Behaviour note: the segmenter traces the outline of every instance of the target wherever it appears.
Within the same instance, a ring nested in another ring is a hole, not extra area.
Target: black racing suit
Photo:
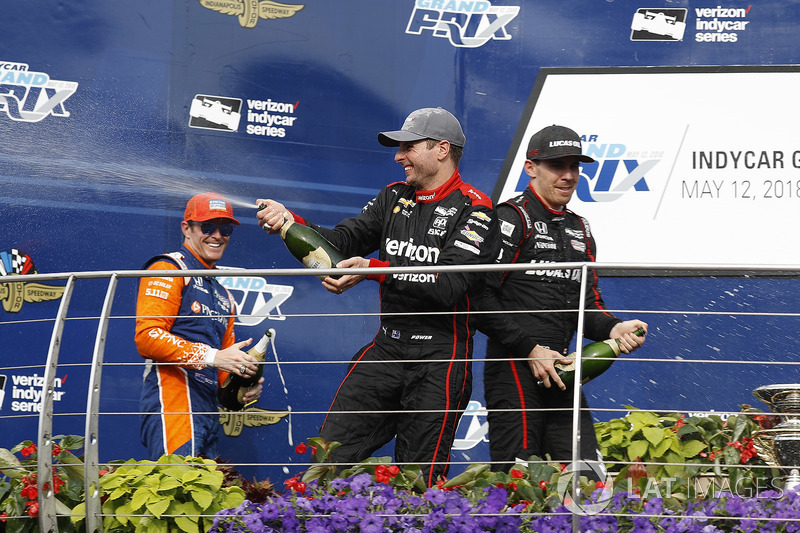
[[[547,453],[554,460],[569,464],[572,459],[572,387],[562,392],[555,384],[549,388],[539,385],[528,364],[528,355],[537,344],[565,355],[577,327],[581,280],[581,269],[547,269],[547,263],[595,262],[595,244],[587,221],[568,210],[555,212],[547,208],[529,186],[521,195],[497,206],[502,243],[497,263],[532,263],[532,269],[489,273],[486,292],[481,304],[482,310],[524,310],[520,313],[481,315],[479,329],[489,337],[484,375],[484,385],[488,414],[491,461],[501,461],[506,471],[517,457],[525,460],[532,454],[544,458]],[[584,334],[588,339],[601,340],[609,338],[610,331],[621,320],[608,313],[597,286],[596,272],[589,270],[590,279],[586,283]],[[586,400],[582,394],[581,433],[581,459],[597,461],[597,445],[592,418]],[[495,361],[510,358],[518,358],[513,361]],[[511,409],[501,413],[496,409]]]
[[[447,471],[450,451],[458,421],[470,398],[472,386],[471,364],[472,340],[475,328],[470,314],[484,290],[485,272],[459,273],[406,273],[367,276],[380,283],[381,313],[380,330],[372,341],[355,355],[320,431],[322,439],[342,443],[332,456],[333,462],[359,463],[396,436],[395,457],[398,462],[420,464],[428,486]],[[490,198],[463,181],[456,170],[447,183],[433,191],[421,191],[401,181],[387,186],[356,216],[342,221],[332,230],[310,224],[342,251],[345,257],[365,256],[377,250],[379,258],[370,260],[370,266],[462,265],[492,262],[496,256],[499,242],[495,217]],[[361,363],[366,361],[387,361],[383,364]],[[365,411],[351,415],[345,411]]]

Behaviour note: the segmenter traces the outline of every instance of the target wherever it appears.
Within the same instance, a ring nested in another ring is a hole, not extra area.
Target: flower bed
[[[158,462],[131,461],[109,465],[101,480],[106,530],[132,533],[147,523],[192,533],[209,527],[215,533],[267,533],[273,531],[331,532],[336,531],[470,531],[571,531],[577,513],[582,531],[701,532],[732,531],[800,531],[800,495],[780,490],[780,484],[761,484],[762,479],[777,480],[778,470],[770,469],[758,455],[753,443],[754,433],[775,421],[743,405],[743,413],[726,418],[657,414],[634,410],[625,417],[597,425],[598,440],[615,475],[600,483],[580,477],[577,501],[573,501],[574,474],[570,467],[532,457],[509,472],[492,472],[486,464],[471,465],[462,473],[427,488],[419,466],[398,467],[387,457],[370,459],[338,474],[329,456],[340,444],[315,438],[296,446],[297,453],[314,455],[310,468],[284,482],[286,490],[278,494],[269,482],[248,483],[229,467],[208,460],[169,456]],[[0,532],[31,533],[37,531],[36,447],[28,440],[9,450],[0,449]],[[54,489],[60,530],[80,532],[83,528],[82,437],[66,436],[54,448]],[[151,487],[151,497],[131,497],[137,487]],[[712,476],[714,485],[697,487],[698,476]]]
[[[360,531],[377,533],[391,531],[442,532],[572,532],[574,514],[564,503],[537,511],[534,503],[516,502],[508,489],[495,486],[467,490],[433,487],[420,494],[377,481],[368,472],[345,478],[338,478],[329,483],[321,483],[316,480],[304,485],[302,493],[294,489],[261,503],[246,501],[239,507],[217,513],[211,533],[259,533],[307,531],[311,533]],[[609,499],[604,499],[605,490],[598,489],[589,499],[587,503],[602,506],[602,511],[580,517],[581,531],[694,532],[710,533],[728,531],[765,532],[791,532],[800,530],[800,495],[794,492],[767,491],[749,499],[725,492],[714,498],[689,502],[680,508],[668,507],[662,498],[645,499],[625,492],[617,492]]]

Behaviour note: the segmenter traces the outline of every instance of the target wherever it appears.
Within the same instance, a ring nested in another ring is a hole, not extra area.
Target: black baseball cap
[[[389,147],[397,147],[402,142],[410,142],[425,139],[432,139],[437,141],[446,140],[455,146],[463,147],[466,139],[460,124],[454,115],[440,107],[435,108],[423,108],[412,112],[405,120],[400,130],[378,133],[378,140],[381,145]]]
[[[595,161],[593,158],[582,154],[582,145],[579,135],[573,130],[564,126],[554,125],[550,125],[540,130],[531,137],[526,154],[527,159],[534,160],[543,160],[552,159],[569,156],[578,156],[579,161],[583,163],[591,163]]]

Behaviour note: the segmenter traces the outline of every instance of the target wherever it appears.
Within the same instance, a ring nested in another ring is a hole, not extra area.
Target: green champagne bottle
[[[252,377],[244,378],[236,374],[230,373],[218,391],[217,396],[219,403],[224,407],[233,411],[238,411],[245,407],[244,402],[244,395],[252,388],[257,385],[263,374],[263,364],[258,364],[256,373]],[[268,345],[270,341],[275,335],[275,330],[269,328],[262,337],[247,353],[252,356],[260,363],[264,363]]]
[[[591,343],[584,346],[582,352],[582,366],[581,370],[582,378],[581,383],[585,384],[605,372],[613,363],[620,354],[619,340],[615,339],[607,339],[607,340]],[[559,376],[564,384],[568,386],[574,384],[575,372],[575,361],[576,353],[574,352],[566,357],[573,358],[573,362],[567,365],[556,362],[554,365]],[[640,337],[645,335],[645,329],[639,328],[632,333]]]
[[[307,268],[323,268],[327,269],[333,268],[345,258],[341,251],[332,244],[313,228],[286,219],[280,230],[280,234],[287,248],[292,254],[297,259]],[[266,204],[260,204],[259,210],[265,208]],[[340,276],[330,276],[338,280]],[[327,276],[317,276],[322,280]]]

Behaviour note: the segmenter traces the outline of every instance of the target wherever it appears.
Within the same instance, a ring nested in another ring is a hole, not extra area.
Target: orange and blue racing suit
[[[135,340],[140,355],[148,361],[144,373],[140,405],[142,413],[140,436],[153,461],[166,454],[217,456],[219,418],[216,397],[218,383],[222,383],[227,375],[211,365],[218,350],[231,346],[235,342],[233,298],[214,277],[154,277],[141,279],[139,286]],[[151,270],[200,270],[209,268],[185,243],[182,251],[154,257],[142,267]]]

